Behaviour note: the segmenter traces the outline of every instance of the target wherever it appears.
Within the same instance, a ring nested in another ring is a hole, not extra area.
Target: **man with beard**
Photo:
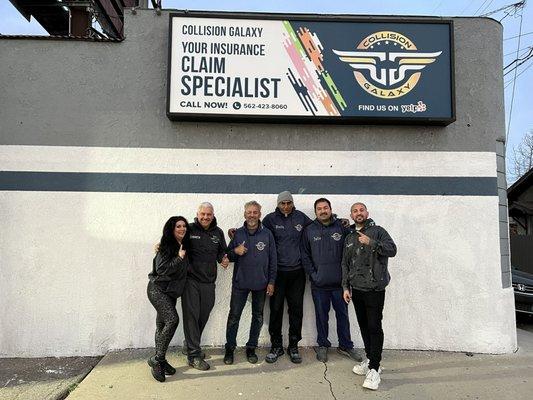
[[[301,339],[303,311],[303,300],[306,282],[305,273],[301,264],[300,245],[303,228],[313,221],[302,212],[295,209],[292,195],[288,190],[279,194],[277,198],[277,207],[275,211],[267,215],[263,220],[263,225],[273,233],[276,244],[278,268],[275,293],[270,299],[270,309],[269,332],[271,340],[271,348],[266,357],[267,363],[274,363],[284,352],[282,338],[282,326],[285,298],[288,306],[289,326],[288,346],[287,351],[292,363],[301,363],[302,359],[298,350],[298,343]]]
[[[236,230],[235,234],[228,248],[229,259],[234,262],[230,308],[227,321],[224,364],[234,364],[234,351],[237,345],[236,339],[241,315],[250,294],[252,302],[252,315],[248,341],[246,345],[246,356],[248,361],[255,364],[259,360],[254,350],[257,348],[259,335],[263,324],[263,311],[265,299],[265,295],[272,296],[276,277],[277,264],[276,247],[272,233],[260,223],[261,207],[255,200],[245,203],[244,210],[245,225]]]
[[[356,230],[346,237],[342,262],[342,282],[344,300],[348,303],[353,299],[354,306],[365,348],[367,359],[354,366],[353,372],[358,375],[367,375],[362,386],[372,390],[377,390],[380,382],[380,364],[384,337],[382,327],[382,319],[385,296],[385,288],[391,279],[388,270],[388,258],[396,255],[397,249],[395,243],[385,229],[375,224],[373,220],[368,218],[369,213],[365,204],[361,203],[354,203],[351,208],[351,216],[355,223],[352,227]]]
[[[314,207],[317,218],[304,229],[301,245],[302,264],[309,275],[311,283],[312,296],[315,308],[318,347],[316,351],[318,361],[327,362],[328,358],[328,348],[332,346],[328,338],[329,324],[329,312],[332,305],[334,309],[337,323],[337,332],[339,345],[337,351],[357,361],[362,361],[360,357],[353,347],[350,330],[347,305],[343,299],[343,290],[341,284],[342,277],[341,266],[344,239],[348,232],[341,222],[332,215],[331,204],[328,199],[320,198],[315,201]]]
[[[215,302],[215,283],[217,275],[217,261],[224,268],[228,268],[229,260],[226,254],[226,244],[223,232],[217,225],[213,206],[206,202],[199,205],[195,221],[189,225],[190,242],[188,253],[190,266],[187,275],[187,280],[182,298],[183,322],[188,361],[191,367],[201,370],[207,370],[211,367],[204,359],[204,355],[201,350],[201,336]]]

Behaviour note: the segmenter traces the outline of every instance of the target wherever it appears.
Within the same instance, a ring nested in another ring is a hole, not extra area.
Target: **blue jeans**
[[[250,292],[252,296],[252,317],[249,335],[249,339],[245,346],[248,348],[256,348],[258,345],[258,339],[263,323],[263,311],[266,293],[266,288],[261,290],[254,291],[245,289],[244,290],[233,288],[232,289],[230,304],[230,311],[228,316],[226,332],[226,348],[233,349],[237,346],[236,339],[240,320],[242,312],[246,304],[247,299]]]
[[[329,325],[329,312],[332,304],[335,312],[337,324],[337,331],[339,346],[345,349],[351,349],[354,347],[351,338],[350,328],[347,305],[343,298],[343,289],[327,290],[312,288],[312,296],[315,308],[316,323],[317,331],[317,340],[318,346],[325,347],[331,347],[331,343],[328,339]]]

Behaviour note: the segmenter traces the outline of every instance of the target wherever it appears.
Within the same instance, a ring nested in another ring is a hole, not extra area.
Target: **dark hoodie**
[[[214,218],[209,227],[204,229],[195,217],[194,223],[189,224],[189,248],[187,253],[189,260],[189,264],[188,277],[202,283],[215,283],[217,275],[217,262],[220,263],[224,255],[227,251],[226,243],[223,231],[217,225],[216,217]]]
[[[286,216],[277,208],[274,212],[268,214],[262,221],[263,225],[271,231],[276,241],[278,269],[282,271],[289,271],[301,268],[301,263],[300,244],[303,231],[303,228],[313,221],[308,217],[303,212],[293,209],[291,213]]]
[[[277,268],[277,264],[276,247],[272,233],[261,224],[254,233],[249,233],[245,222],[244,226],[236,230],[235,235],[228,247],[228,256],[231,262],[235,262],[233,274],[233,286],[238,289],[259,290],[266,289],[268,284],[274,284],[276,278]],[[244,242],[247,252],[241,256],[235,254],[234,249]]]
[[[345,240],[342,264],[342,285],[345,290],[352,288],[363,291],[380,290],[384,290],[390,281],[390,275],[388,271],[388,258],[396,255],[397,249],[393,240],[385,229],[375,224],[372,219],[367,219],[363,227],[359,232],[364,234],[370,238],[370,244],[366,245],[359,243],[358,239],[359,235],[356,231],[355,225],[352,225],[353,232],[348,235]]]
[[[318,288],[332,290],[341,288],[341,282],[342,278],[341,267],[342,256],[344,240],[349,231],[348,229],[343,227],[341,221],[332,216],[332,222],[328,225],[323,225],[317,218],[305,228],[302,236],[301,247],[302,264],[304,268],[309,275],[312,286]]]

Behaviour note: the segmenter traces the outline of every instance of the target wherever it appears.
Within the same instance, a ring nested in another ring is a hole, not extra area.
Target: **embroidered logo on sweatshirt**
[[[336,241],[337,241],[341,240],[342,236],[340,233],[337,232],[331,235],[331,237]]]
[[[266,246],[264,242],[259,242],[256,244],[256,248],[260,251],[264,250]]]
[[[190,238],[193,239],[200,239],[200,236],[192,235],[190,235]]]
[[[298,224],[293,227],[299,232],[302,230],[302,225],[300,224]]]
[[[316,236],[318,237],[313,237],[314,242],[315,241],[318,241],[322,239],[320,236]]]
[[[211,239],[214,244],[219,244],[220,242],[219,238],[216,236],[211,236]]]
[[[275,225],[275,229],[285,229],[285,227],[281,225]]]
[[[354,243],[350,243],[346,245],[346,248],[348,248],[354,245],[352,244]]]

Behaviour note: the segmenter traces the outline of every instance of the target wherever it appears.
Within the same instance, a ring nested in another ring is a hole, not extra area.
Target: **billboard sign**
[[[455,120],[453,61],[453,25],[451,20],[424,18],[408,20],[300,15],[296,16],[261,14],[183,12],[170,14],[167,115],[172,119],[238,120],[282,122],[403,123],[449,124]]]

